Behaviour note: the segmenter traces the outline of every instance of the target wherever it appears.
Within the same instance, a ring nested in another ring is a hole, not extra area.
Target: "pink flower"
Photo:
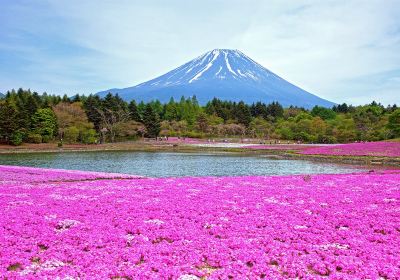
[[[311,180],[304,180],[303,176],[283,176],[143,178],[127,175],[4,166],[0,167],[0,275],[9,279],[183,279],[219,278],[248,279],[320,278],[328,276],[333,279],[400,278],[400,172],[395,170],[369,173],[330,175],[313,175]]]

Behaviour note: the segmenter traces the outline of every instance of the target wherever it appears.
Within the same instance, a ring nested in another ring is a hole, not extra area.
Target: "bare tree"
[[[114,142],[118,126],[122,123],[128,121],[130,113],[126,111],[121,109],[115,111],[108,109],[102,109],[104,110],[97,109],[98,112],[101,118],[101,122],[103,129],[105,128],[109,132],[111,140],[111,142]]]

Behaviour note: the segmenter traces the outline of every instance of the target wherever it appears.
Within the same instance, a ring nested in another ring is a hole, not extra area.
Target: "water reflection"
[[[182,153],[150,152],[103,151],[101,152],[84,152],[20,154],[0,155],[0,164],[9,165],[19,165],[41,167],[71,169],[110,172],[115,172],[133,174],[155,177],[188,176],[229,176],[252,175],[276,175],[299,174],[328,173],[347,173],[366,170],[360,167],[308,161],[304,160],[287,160],[270,158],[263,156],[249,156],[226,154]]]

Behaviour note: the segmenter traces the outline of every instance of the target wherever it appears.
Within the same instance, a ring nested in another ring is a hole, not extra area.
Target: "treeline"
[[[395,105],[386,107],[375,102],[362,106],[354,106],[343,104],[328,108],[316,106],[311,110],[295,107],[284,108],[278,103],[265,104],[260,102],[250,105],[240,102],[222,101],[215,98],[204,106],[200,106],[195,97],[186,99],[182,97],[178,102],[172,99],[166,104],[156,101],[146,103],[126,102],[117,95],[108,94],[103,99],[95,95],[85,96],[77,95],[73,97],[42,94],[20,89],[7,92],[0,100],[0,142],[9,144],[18,145],[24,142],[38,143],[56,141],[63,143],[83,143],[88,144],[120,141],[145,137],[170,136],[199,137],[250,137],[264,139],[278,139],[320,143],[329,143],[359,141],[375,141],[400,137],[400,109]]]

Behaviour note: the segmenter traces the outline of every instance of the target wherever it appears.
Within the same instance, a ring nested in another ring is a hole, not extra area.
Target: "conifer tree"
[[[139,113],[137,105],[134,99],[129,103],[128,107],[131,119],[138,122],[142,122],[142,119]]]
[[[148,103],[145,108],[145,110],[143,116],[143,122],[146,128],[148,137],[157,137],[159,134],[161,129],[160,124],[160,120],[158,115],[153,109],[150,103]]]

